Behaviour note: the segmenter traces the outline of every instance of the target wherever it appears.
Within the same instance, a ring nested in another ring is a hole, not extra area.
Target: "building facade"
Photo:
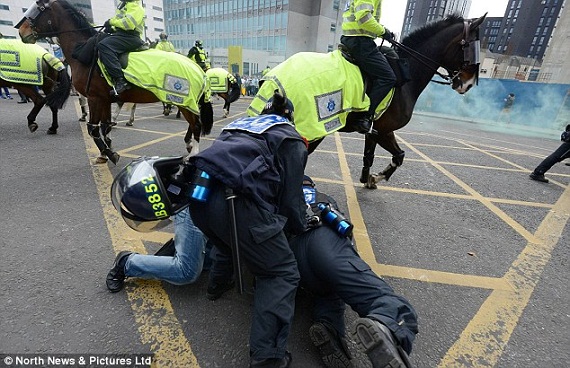
[[[482,45],[486,45],[488,50],[495,53],[535,59],[541,63],[562,9],[564,0],[509,0],[503,18],[493,18],[482,26]]]
[[[459,14],[466,17],[471,7],[471,0],[408,0],[404,17],[404,20],[401,32],[401,39],[413,31],[430,22],[444,18],[450,14]]]
[[[178,52],[187,53],[197,40],[201,40],[213,66],[226,68],[241,74],[252,75],[258,74],[267,66],[273,67],[295,53],[303,51],[322,52],[332,51],[340,40],[343,1],[337,0],[164,0],[166,31]],[[239,60],[232,60],[233,56],[227,50],[238,50]]]
[[[7,38],[17,38],[18,33],[14,26],[20,21],[32,0],[0,0],[0,32]],[[68,0],[69,3],[84,13],[87,18],[95,25],[102,25],[108,19],[114,16],[118,1],[110,0]],[[160,33],[164,31],[164,15],[162,4],[162,0],[141,0],[146,12],[146,25],[144,37],[153,40],[158,38]]]

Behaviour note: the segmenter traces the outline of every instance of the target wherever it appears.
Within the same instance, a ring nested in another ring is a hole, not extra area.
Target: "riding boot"
[[[350,122],[349,127],[353,128],[357,132],[362,134],[366,134],[371,132],[373,123],[373,116],[367,112],[361,112],[363,113],[358,113],[356,118]]]
[[[117,96],[121,93],[131,88],[129,84],[124,77],[121,77],[117,79],[114,87],[110,94],[113,95]]]

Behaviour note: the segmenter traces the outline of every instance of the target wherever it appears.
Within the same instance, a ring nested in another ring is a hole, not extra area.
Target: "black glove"
[[[380,37],[389,42],[393,41],[395,37],[394,33],[391,32],[388,28],[384,27],[385,33]]]
[[[111,25],[109,20],[107,20],[104,24],[104,32],[109,34],[114,32],[113,26]]]

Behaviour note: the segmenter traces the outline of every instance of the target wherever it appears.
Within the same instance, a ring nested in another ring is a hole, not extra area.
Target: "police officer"
[[[169,52],[175,52],[175,50],[174,46],[171,42],[167,40],[168,36],[168,35],[163,32],[159,35],[160,40],[157,44],[155,48],[155,49],[164,51]]]
[[[304,169],[308,155],[306,145],[291,123],[293,108],[291,102],[276,93],[264,111],[263,115],[239,119],[229,124],[209,148],[190,158],[190,163],[181,170],[181,176],[188,177],[188,173],[195,167],[195,177],[203,177],[202,171],[211,177],[207,202],[191,201],[189,208],[195,223],[214,244],[217,254],[226,258],[231,256],[231,239],[228,195],[228,189],[235,193],[235,214],[237,218],[237,231],[240,254],[256,281],[252,321],[250,333],[250,367],[289,367],[292,358],[286,347],[294,312],[296,290],[299,282],[299,275],[295,258],[287,240],[286,234],[297,234],[305,230],[305,205],[301,188]],[[210,299],[215,299],[227,290],[232,269],[224,261],[221,268],[216,255],[213,260],[208,291]]]
[[[374,40],[379,37],[391,42],[394,38],[393,33],[379,23],[381,8],[381,0],[352,0],[347,2],[343,17],[341,43],[347,47],[361,71],[371,79],[372,85],[369,92],[370,106],[368,113],[359,114],[358,120],[351,124],[361,133],[366,133],[371,130],[376,107],[387,95],[396,82],[396,77],[386,58],[379,50]]]
[[[315,299],[313,314],[314,321],[309,331],[312,342],[318,349],[325,364],[329,367],[352,367],[351,357],[344,340],[345,332],[344,318],[345,302],[360,316],[352,327],[351,334],[358,347],[368,355],[373,367],[411,367],[407,356],[411,351],[413,342],[417,333],[417,314],[407,300],[399,295],[381,278],[376,275],[365,261],[360,258],[348,234],[337,229],[334,223],[327,223],[317,204],[329,205],[339,213],[337,203],[333,198],[317,191],[313,180],[306,175],[303,184],[305,198],[316,216],[320,216],[320,220],[313,224],[310,230],[290,239],[290,245],[296,257],[301,278],[301,287],[309,292]]]
[[[570,124],[568,124],[563,132],[562,131],[561,138],[562,144],[552,153],[543,160],[529,175],[530,179],[541,182],[548,183],[549,181],[544,175],[547,171],[551,169],[555,164],[562,161],[567,158],[570,158]],[[565,164],[570,166],[568,163]]]
[[[124,77],[119,60],[119,55],[123,53],[135,50],[142,46],[144,42],[141,37],[144,27],[144,23],[145,11],[141,4],[141,0],[123,0],[119,4],[114,17],[106,21],[104,25],[105,32],[110,34],[101,40],[98,44],[100,59],[114,83],[112,95],[118,95],[131,87]]]
[[[187,57],[196,62],[205,72],[210,68],[210,64],[207,58],[206,53],[203,47],[203,44],[201,40],[196,40],[194,46],[188,51]]]

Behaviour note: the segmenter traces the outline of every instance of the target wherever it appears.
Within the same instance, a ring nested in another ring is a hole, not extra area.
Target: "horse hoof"
[[[109,161],[110,159],[112,163],[116,165],[119,160],[120,156],[118,153],[114,152],[109,155],[108,154]]]
[[[379,180],[379,176],[377,175],[370,175],[369,174],[368,179],[365,185],[365,188],[370,189],[377,189],[377,185],[376,184]]]
[[[38,124],[36,123],[30,123],[28,126],[29,129],[31,133],[34,133],[38,128]]]
[[[100,156],[95,160],[95,164],[104,164],[108,161],[107,157],[101,156]]]
[[[133,126],[133,122],[130,122],[130,121],[126,123],[126,126]]]
[[[47,134],[49,135],[53,135],[57,134],[57,129],[54,129],[50,127],[49,129],[48,127]]]

